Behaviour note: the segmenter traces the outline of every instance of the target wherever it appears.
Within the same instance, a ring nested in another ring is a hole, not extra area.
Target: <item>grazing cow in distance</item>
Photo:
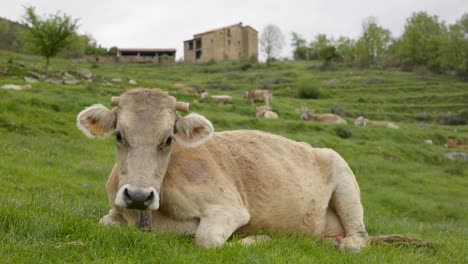
[[[369,120],[363,117],[364,116],[359,116],[354,122],[356,126],[364,126],[362,127],[369,126],[383,126],[394,129],[399,129],[399,126],[391,122],[385,121],[375,121]]]
[[[258,118],[275,119],[278,119],[278,115],[276,112],[272,111],[270,107],[266,106],[259,106],[261,107],[257,107],[257,111],[256,116]]]
[[[233,103],[233,99],[232,96],[226,95],[217,95],[209,96],[209,93],[207,92],[203,92],[200,96],[202,101],[204,101],[210,98],[215,102],[221,105],[227,104],[231,104]]]
[[[304,120],[309,121],[313,121],[325,123],[342,124],[347,124],[347,121],[337,115],[329,113],[321,114],[314,114],[314,110],[306,107],[301,107],[300,109],[296,109],[296,113],[297,112],[301,114],[301,119]]]
[[[264,102],[266,106],[272,107],[272,91],[270,90],[249,90],[251,91],[246,91],[244,94],[244,98],[250,101],[251,101],[252,104],[254,104],[258,102]]]
[[[448,148],[461,149],[468,149],[468,145],[460,145],[458,140],[456,139],[448,139],[447,144],[444,145]]]
[[[195,235],[196,244],[207,249],[223,245],[234,232],[256,234],[262,231],[289,233],[300,233],[319,238],[336,240],[342,250],[358,252],[369,242],[363,219],[363,208],[360,197],[360,192],[355,176],[344,159],[334,150],[326,148],[314,148],[304,142],[297,142],[280,136],[258,131],[240,130],[215,133],[211,122],[204,117],[194,113],[181,117],[176,111],[186,108],[173,97],[154,89],[134,89],[112,99],[112,104],[116,107],[110,110],[102,105],[94,105],[86,108],[77,115],[77,126],[89,137],[104,138],[114,134],[116,143],[117,159],[106,185],[111,211],[101,219],[100,224],[137,224],[142,228],[149,228],[164,232],[172,232]],[[260,240],[255,237],[246,237],[243,242]]]
[[[201,94],[206,91],[205,90],[201,88],[195,87],[189,87],[181,89],[180,88],[179,92],[189,94]]]

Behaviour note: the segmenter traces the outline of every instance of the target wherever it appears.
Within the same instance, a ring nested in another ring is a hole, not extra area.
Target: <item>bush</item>
[[[338,128],[337,126],[336,132],[339,137],[342,138],[347,139],[345,138],[350,138],[352,137],[352,133],[350,129],[346,126],[339,126]]]
[[[425,112],[421,112],[423,113],[417,113],[415,117],[416,120],[422,122],[427,122],[432,120],[432,116],[429,114]]]
[[[440,124],[445,125],[463,125],[467,123],[467,120],[464,119],[463,116],[459,115],[455,113],[450,112],[446,114],[440,116],[439,121]]]
[[[301,79],[297,80],[296,85],[297,95],[299,98],[308,99],[317,99],[322,97],[319,87],[315,84],[313,79],[307,78],[305,79]]]

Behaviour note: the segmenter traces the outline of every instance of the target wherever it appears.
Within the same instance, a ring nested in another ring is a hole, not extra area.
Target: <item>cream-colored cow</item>
[[[325,123],[343,124],[347,124],[347,121],[335,114],[328,113],[322,114],[314,114],[314,109],[310,110],[309,108],[305,107],[301,107],[300,109],[296,109],[296,113],[297,112],[301,114],[301,119],[304,120],[309,121],[313,121]]]
[[[369,126],[384,126],[389,128],[398,129],[399,129],[399,126],[391,122],[385,121],[375,121],[369,120],[363,117],[364,116],[359,116],[354,122],[356,126],[364,126],[362,127]]]
[[[261,106],[256,108],[257,109],[256,116],[258,118],[274,119],[278,119],[278,115],[276,112],[272,111],[270,107],[266,106]]]
[[[257,89],[259,90],[251,90],[244,93],[244,98],[245,98],[250,101],[253,104],[257,102],[264,102],[266,106],[272,107],[272,99],[273,95],[271,90]]]
[[[100,104],[85,108],[77,117],[77,126],[89,137],[107,137],[115,133],[117,160],[106,185],[111,209],[101,220],[102,224],[138,224],[161,231],[194,234],[196,242],[201,247],[210,248],[223,245],[234,232],[254,234],[262,230],[273,232],[296,232],[316,237],[338,239],[340,248],[347,251],[358,252],[367,244],[368,238],[363,219],[363,209],[360,198],[360,192],[355,176],[344,159],[332,149],[314,148],[307,144],[264,132],[243,130],[221,132],[215,133],[211,122],[204,117],[194,113],[181,117],[176,112],[181,106],[174,98],[157,90],[135,89],[113,99],[114,108],[110,110]]]

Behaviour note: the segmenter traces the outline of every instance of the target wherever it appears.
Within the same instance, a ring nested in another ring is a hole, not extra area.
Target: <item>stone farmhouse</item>
[[[258,59],[258,32],[253,28],[247,25],[245,26],[241,23],[236,24],[200,33],[194,35],[192,39],[184,41],[184,61],[187,63],[191,63],[215,61],[230,61],[237,60]]]
[[[116,57],[117,61],[122,62],[134,63],[135,62],[161,63],[174,63],[176,56],[176,49],[147,49],[129,48],[125,49],[121,48],[117,48]]]

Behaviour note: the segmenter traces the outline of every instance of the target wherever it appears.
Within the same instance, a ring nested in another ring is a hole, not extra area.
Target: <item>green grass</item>
[[[0,90],[0,255],[3,263],[215,263],[468,263],[468,191],[467,161],[450,161],[442,155],[449,150],[441,146],[451,137],[468,142],[468,126],[449,127],[437,124],[437,118],[449,111],[456,113],[468,110],[468,84],[449,76],[388,71],[341,68],[331,72],[320,71],[311,63],[283,63],[270,66],[256,65],[245,71],[240,63],[205,65],[100,65],[96,68],[78,61],[54,59],[51,65],[52,72],[89,69],[98,77],[96,82],[77,85],[53,85],[40,82],[33,84],[33,89],[21,91]],[[361,190],[367,228],[371,235],[386,234],[412,235],[439,243],[437,249],[419,249],[411,247],[371,246],[358,255],[341,253],[329,244],[296,234],[273,235],[273,242],[250,247],[230,246],[212,250],[196,248],[192,237],[142,232],[133,227],[105,228],[97,224],[109,208],[104,186],[115,157],[113,140],[88,140],[75,126],[76,114],[86,106],[96,103],[110,104],[110,96],[119,94],[130,85],[107,82],[116,77],[125,80],[134,79],[143,87],[158,87],[169,91],[180,99],[191,103],[192,110],[202,114],[212,121],[217,131],[236,129],[259,129],[309,143],[317,147],[329,147],[336,150],[347,160],[357,177]],[[352,138],[341,138],[337,133],[338,126],[301,121],[294,109],[305,105],[320,113],[329,112],[334,103],[356,113],[365,112],[370,119],[392,120],[402,127],[398,131],[381,127],[355,127],[350,117],[346,127],[352,134]],[[0,86],[7,83],[23,84],[22,78],[30,71],[41,72],[42,58],[0,51],[0,71],[7,66],[9,73],[0,77]],[[270,88],[274,92],[273,106],[280,116],[279,120],[255,119],[255,108],[241,98],[245,89]],[[210,94],[230,94],[234,96],[235,105],[218,106],[212,103],[199,103],[197,96],[179,94],[173,86],[176,82],[210,88]],[[298,78],[307,78],[323,92],[323,98],[316,100],[297,99],[294,84]],[[416,120],[416,116],[423,112],[429,114],[433,120],[424,124]],[[341,82],[335,87],[322,86],[321,81],[335,78]],[[370,85],[365,81],[375,77],[383,82]],[[433,139],[434,145],[423,144],[424,139]],[[6,63],[13,56],[14,65]]]

